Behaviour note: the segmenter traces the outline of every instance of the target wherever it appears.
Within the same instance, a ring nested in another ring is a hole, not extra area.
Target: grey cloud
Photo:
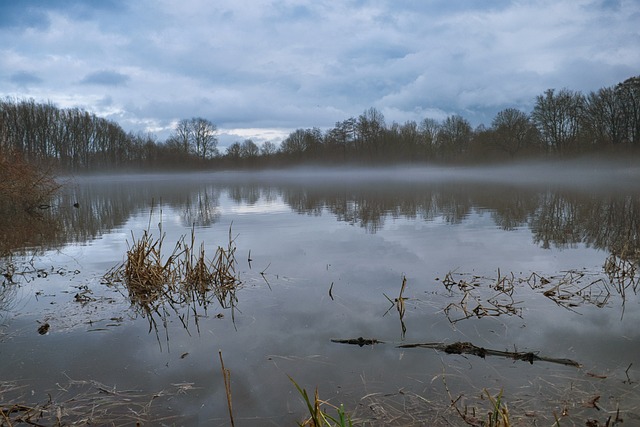
[[[0,28],[31,28],[44,29],[48,28],[51,23],[49,13],[53,12],[65,14],[75,19],[88,19],[105,12],[114,12],[123,11],[127,4],[126,0],[105,0],[88,2],[81,0],[22,0],[18,1],[0,1]]]
[[[18,71],[10,76],[10,81],[14,83],[19,86],[25,87],[42,83],[43,81],[42,79],[35,75],[26,71]]]
[[[81,81],[82,84],[89,84],[109,86],[117,86],[126,84],[131,78],[127,75],[112,71],[103,70],[91,73],[85,76]]]
[[[0,1],[0,28],[19,28],[23,27],[42,28],[49,26],[49,20],[44,10],[32,6],[34,2],[32,1]]]
[[[107,107],[112,106],[114,102],[112,97],[107,95],[98,101],[96,104],[97,105],[101,107]]]

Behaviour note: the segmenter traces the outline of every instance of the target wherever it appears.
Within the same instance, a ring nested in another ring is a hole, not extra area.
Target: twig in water
[[[231,426],[234,427],[234,421],[232,407],[231,389],[230,378],[230,371],[225,368],[224,364],[221,350],[219,350],[219,355],[223,377],[225,388],[229,413],[230,418]]]
[[[272,290],[271,286],[267,279],[265,275],[266,270],[269,268],[271,263],[269,263],[266,268],[262,271],[261,270],[260,274],[268,286],[270,290]]]
[[[633,383],[632,382],[628,374],[629,371],[633,363],[630,363],[626,370],[625,369],[625,374],[627,378],[627,381],[625,381],[629,384]]]

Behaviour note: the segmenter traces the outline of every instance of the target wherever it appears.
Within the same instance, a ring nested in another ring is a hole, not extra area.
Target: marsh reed
[[[199,315],[198,308],[203,309],[206,315],[208,307],[213,301],[217,301],[222,309],[234,310],[237,299],[235,292],[241,284],[236,268],[236,248],[230,225],[229,232],[229,239],[226,247],[218,247],[213,258],[207,258],[204,241],[197,247],[194,227],[189,240],[183,235],[177,241],[167,256],[163,251],[166,234],[162,232],[162,222],[159,226],[160,236],[155,238],[149,231],[150,227],[143,231],[142,236],[137,238],[133,233],[123,262],[105,274],[104,279],[107,284],[123,284],[127,290],[130,302],[142,316],[148,318],[151,327],[158,335],[158,319],[166,328],[169,312],[177,313],[182,325],[188,331],[189,318],[192,313],[197,327]],[[182,312],[183,307],[191,308],[186,313]]]
[[[225,392],[227,401],[227,405],[230,419],[230,423],[232,427],[235,426],[233,414],[231,387],[230,370],[226,369],[224,363],[221,350],[219,350],[219,356],[221,367],[225,388]]]

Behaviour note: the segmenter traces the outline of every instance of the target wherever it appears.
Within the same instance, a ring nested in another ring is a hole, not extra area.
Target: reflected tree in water
[[[180,212],[181,221],[184,226],[188,227],[194,225],[200,227],[207,227],[216,223],[220,220],[221,214],[219,208],[220,190],[212,187],[203,187],[194,192],[188,194],[187,199],[183,205],[177,207]]]
[[[136,185],[114,182],[91,182],[66,188],[42,215],[59,226],[38,229],[25,219],[24,225],[15,221],[3,225],[5,243],[15,239],[18,246],[39,245],[55,247],[70,241],[81,242],[92,239],[104,232],[121,226],[136,212],[150,207],[153,200],[159,200],[179,212],[184,226],[208,226],[221,220],[220,199],[225,192],[234,203],[251,206],[281,201],[297,213],[317,216],[328,213],[340,221],[359,226],[372,234],[383,228],[388,218],[422,219],[428,222],[437,218],[451,224],[461,223],[474,211],[489,212],[494,223],[505,231],[526,226],[531,230],[534,242],[545,248],[565,248],[583,244],[609,252],[622,260],[638,264],[640,257],[640,198],[627,194],[588,194],[579,192],[527,189],[520,187],[444,183],[422,184],[380,184],[376,185],[320,183],[316,185],[229,183],[192,183],[188,185],[156,180]],[[19,230],[35,232],[37,235],[19,235]],[[77,201],[80,208],[72,208]]]
[[[261,192],[259,188],[255,186],[249,185],[251,186],[232,186],[227,189],[227,193],[232,200],[238,204],[254,205],[260,200],[261,196]]]
[[[540,198],[540,205],[531,222],[530,227],[534,235],[534,241],[546,249],[550,248],[552,245],[558,248],[573,247],[584,240],[579,226],[579,219],[577,215],[578,208],[577,204],[573,203],[561,194],[556,192],[548,192]]]

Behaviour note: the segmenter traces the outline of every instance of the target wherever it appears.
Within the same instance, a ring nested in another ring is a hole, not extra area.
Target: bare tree
[[[171,138],[175,140],[178,146],[182,147],[183,152],[186,154],[190,152],[190,149],[192,137],[192,130],[191,121],[185,119],[181,119],[176,125],[175,131]]]
[[[386,125],[384,116],[380,111],[373,107],[371,107],[358,117],[356,127],[358,134],[357,143],[356,147],[358,151],[366,150],[369,154],[370,157],[376,156],[383,142],[383,138]]]
[[[306,151],[307,147],[306,140],[306,136],[307,132],[303,129],[298,129],[293,132],[282,142],[281,147],[281,152],[291,155],[296,155],[298,156],[302,153]]]
[[[544,94],[537,97],[532,116],[533,121],[537,126],[547,147],[561,153],[565,151],[568,147],[577,143],[577,138],[580,132],[581,115],[583,114],[584,104],[584,98],[580,93],[564,89],[560,90],[556,95],[554,89],[549,89]]]
[[[233,142],[226,150],[226,156],[229,158],[233,160],[237,160],[241,158],[242,149],[241,144],[238,142]]]
[[[586,99],[582,126],[584,130],[582,137],[588,139],[594,143],[607,144],[616,144],[622,142],[625,132],[623,109],[620,101],[614,88],[603,88],[595,92],[591,92]]]
[[[216,135],[217,127],[210,121],[200,117],[196,118],[192,118],[190,122],[192,131],[192,146],[196,155],[202,159],[206,159],[217,155],[217,146],[218,140]]]
[[[274,155],[277,151],[277,147],[275,143],[269,141],[265,141],[260,149],[260,154],[264,156],[269,156]]]
[[[441,154],[445,157],[454,157],[466,151],[471,140],[472,130],[470,123],[465,119],[458,115],[454,115],[447,117],[440,127],[437,137],[437,144]]]
[[[258,156],[260,152],[259,147],[250,139],[246,139],[241,145],[241,156],[244,158],[253,158]]]
[[[432,118],[424,118],[420,123],[418,127],[420,138],[420,152],[426,157],[432,156],[437,144],[437,136],[441,126],[440,122]]]
[[[533,147],[537,142],[537,131],[534,124],[532,123],[527,114],[514,108],[507,108],[497,113],[492,123],[493,133],[493,143],[497,148],[506,152],[512,157],[524,149]]]
[[[310,128],[306,129],[298,129],[291,133],[289,135],[281,144],[280,151],[285,154],[295,157],[300,158],[304,155],[308,160],[320,156],[323,146],[323,138],[321,130],[318,128]]]
[[[625,141],[636,144],[640,144],[640,76],[636,76],[628,79],[616,86],[616,92],[622,108],[624,125]]]

